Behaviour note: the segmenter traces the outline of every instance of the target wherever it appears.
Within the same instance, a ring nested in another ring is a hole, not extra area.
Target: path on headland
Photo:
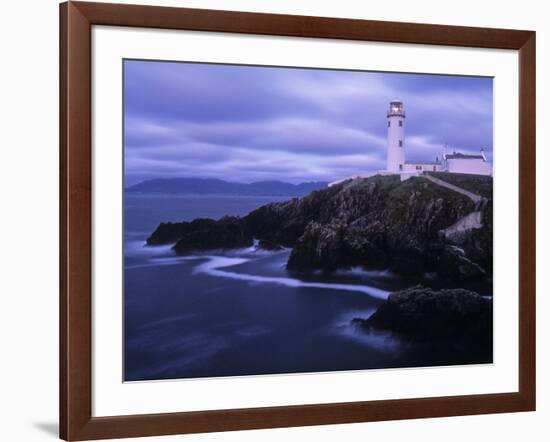
[[[449,189],[456,192],[464,195],[471,199],[476,205],[477,205],[486,199],[481,196],[469,191],[440,179],[435,177],[428,174],[423,174],[422,177],[436,184]]]
[[[428,174],[422,174],[421,176],[435,184],[439,185],[466,196],[472,200],[476,206],[475,210],[466,215],[450,226],[440,231],[447,239],[449,239],[473,229],[477,229],[483,227],[481,209],[487,201],[487,199],[479,195],[435,177]]]

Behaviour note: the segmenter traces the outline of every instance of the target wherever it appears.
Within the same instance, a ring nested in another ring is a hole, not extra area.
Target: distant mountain
[[[251,184],[230,182],[217,179],[187,178],[173,178],[171,179],[155,179],[147,180],[127,188],[126,192],[149,193],[168,193],[191,194],[219,194],[253,196],[282,196],[299,197],[304,196],[315,190],[326,188],[328,184],[327,182],[304,182],[297,185],[279,181],[265,181],[250,183]]]

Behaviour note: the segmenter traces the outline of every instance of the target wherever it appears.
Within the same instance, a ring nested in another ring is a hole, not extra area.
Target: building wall
[[[486,162],[481,159],[447,159],[447,171],[453,173],[466,173],[482,175],[492,175],[492,168],[491,163]]]
[[[438,164],[420,163],[408,163],[403,165],[403,172],[416,172],[420,173],[426,171],[440,171],[444,170],[442,166],[443,165]]]

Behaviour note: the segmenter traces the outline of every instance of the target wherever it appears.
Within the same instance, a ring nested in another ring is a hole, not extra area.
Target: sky
[[[493,148],[493,95],[492,78],[272,67],[130,60],[124,60],[124,148],[126,185],[132,185],[147,179],[180,177],[215,178],[237,182],[277,180],[295,183],[311,181],[328,181],[386,168],[387,110],[392,99],[402,100],[407,116],[405,122],[405,146],[407,160],[433,160],[442,154],[444,144],[448,143],[448,150],[475,154],[483,147],[491,161]]]

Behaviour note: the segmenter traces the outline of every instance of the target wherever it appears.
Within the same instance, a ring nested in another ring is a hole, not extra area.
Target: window
[[[416,170],[422,170],[422,166],[421,165],[417,165],[416,168]]]
[[[399,147],[403,147],[403,141],[401,140],[399,140]]]
[[[388,121],[388,127],[392,126],[391,125],[391,121]]]
[[[403,121],[401,120],[399,120],[399,126],[402,127],[403,125]]]
[[[435,173],[436,169],[436,166],[433,166],[433,170]]]
[[[402,171],[403,170],[403,166],[401,163],[399,166],[399,170]]]

